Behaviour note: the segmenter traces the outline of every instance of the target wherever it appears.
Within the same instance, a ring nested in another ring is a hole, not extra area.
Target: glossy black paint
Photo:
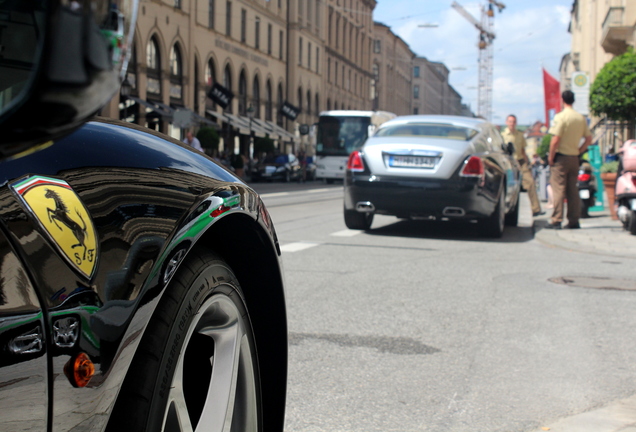
[[[14,430],[12,424],[24,430],[42,430],[42,420],[50,430],[68,430],[80,426],[92,430],[105,430],[120,387],[144,329],[174,270],[168,263],[179,252],[200,243],[219,253],[235,271],[244,290],[255,333],[264,394],[265,430],[282,430],[284,417],[287,345],[285,308],[279,246],[272,223],[258,195],[229,172],[201,154],[169,138],[137,126],[96,120],[61,140],[43,145],[37,151],[0,162],[0,227],[7,237],[0,245],[0,337],[2,353],[0,364],[0,410],[14,410],[16,416],[0,416],[0,430]],[[70,267],[47,235],[9,186],[15,180],[33,174],[63,179],[72,187],[88,210],[96,231],[100,250],[95,273],[89,280]],[[64,364],[79,351],[87,353],[96,366],[97,372],[86,388],[73,388],[63,372]],[[7,355],[17,335],[25,334],[39,326],[42,331],[42,347],[37,353]],[[30,386],[22,399],[8,397],[24,387],[27,381]],[[29,417],[33,404],[44,407],[40,416]],[[223,209],[213,218],[210,212],[216,209]],[[7,295],[12,282],[15,295]],[[20,298],[30,299],[21,306]],[[17,277],[20,283],[7,281]]]

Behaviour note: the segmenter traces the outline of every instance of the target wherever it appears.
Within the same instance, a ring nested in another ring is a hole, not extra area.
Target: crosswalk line
[[[319,243],[303,242],[293,242],[295,243],[291,243],[281,246],[281,248],[280,248],[282,252],[296,252],[308,249],[319,245]]]
[[[331,236],[340,237],[352,237],[357,235],[361,233],[363,231],[355,230],[350,230],[346,230],[338,231],[330,234]]]

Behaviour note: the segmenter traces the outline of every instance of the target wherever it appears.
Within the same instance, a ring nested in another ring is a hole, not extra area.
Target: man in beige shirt
[[[579,165],[579,155],[585,152],[587,148],[591,143],[592,137],[586,119],[572,108],[574,101],[574,95],[571,91],[567,90],[562,93],[564,109],[554,117],[549,133],[553,135],[550,145],[548,160],[551,170],[550,182],[553,190],[554,209],[550,223],[546,228],[555,229],[561,229],[561,224],[563,220],[564,199],[567,198],[568,206],[567,215],[568,223],[566,228],[573,229],[580,228],[579,221],[581,204],[577,184]],[[583,145],[579,146],[582,138],[585,138]]]
[[[533,216],[538,216],[544,214],[541,209],[535,184],[530,168],[529,159],[525,150],[527,144],[522,132],[516,129],[517,119],[515,115],[511,114],[506,119],[507,129],[501,133],[505,143],[513,143],[515,150],[515,157],[518,161],[521,167],[522,183],[523,188],[527,191],[530,200]]]

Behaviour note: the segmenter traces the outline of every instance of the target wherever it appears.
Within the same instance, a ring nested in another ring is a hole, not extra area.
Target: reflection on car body
[[[494,126],[484,120],[447,116],[404,116],[385,122],[359,151],[354,151],[349,158],[345,183],[344,217],[347,227],[354,229],[370,229],[374,214],[393,215],[402,218],[477,220],[486,235],[497,237],[502,236],[504,224],[517,225],[520,184],[518,163]]]
[[[267,157],[264,161],[263,161],[256,164],[251,171],[251,180],[255,182],[260,181],[275,181],[275,180],[288,182],[293,181],[298,181],[302,180],[302,168],[296,156],[292,154]]]
[[[102,120],[88,123],[74,133],[29,154],[0,162],[3,185],[0,189],[0,351],[0,406],[7,415],[0,416],[0,430],[54,430],[69,430],[84,424],[91,430],[119,430],[146,429],[147,419],[140,415],[136,426],[131,424],[128,400],[137,380],[145,371],[141,345],[161,359],[170,349],[148,340],[149,328],[174,292],[187,281],[185,266],[191,266],[209,251],[217,256],[214,266],[231,269],[236,281],[218,288],[232,287],[240,297],[235,306],[228,306],[228,296],[216,291],[200,296],[189,287],[183,292],[194,302],[216,301],[203,315],[214,319],[199,321],[209,326],[236,307],[242,310],[240,323],[251,347],[244,346],[233,355],[241,356],[239,376],[252,376],[252,390],[238,387],[237,394],[245,391],[260,399],[256,415],[264,430],[282,430],[285,396],[287,335],[279,243],[267,211],[256,193],[209,158],[169,138],[137,126],[113,121]],[[96,240],[94,260],[86,268],[73,264],[73,259],[90,257],[79,244],[92,225]],[[207,390],[218,366],[203,354],[210,370],[198,375],[198,381]],[[185,391],[186,411],[207,402],[188,386]],[[19,188],[30,180],[25,190],[34,191],[37,183],[42,189],[27,202]],[[47,182],[69,191],[54,200]],[[170,409],[167,405],[152,418],[170,422]],[[253,406],[237,396],[234,409],[249,410]],[[232,392],[222,387],[218,389],[221,399]],[[223,305],[223,312],[215,317],[215,305]],[[77,196],[78,204],[70,204],[71,192]],[[185,314],[182,322],[188,323],[191,315]],[[201,340],[192,336],[192,342],[201,345]],[[77,369],[82,362],[88,369]]]

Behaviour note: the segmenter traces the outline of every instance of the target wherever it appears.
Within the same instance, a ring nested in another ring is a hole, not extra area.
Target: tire
[[[505,215],[505,220],[504,222],[506,226],[516,227],[518,225],[519,211],[520,204],[519,201],[519,195],[515,204],[511,211]]]
[[[325,179],[326,184],[334,184],[334,179]]]
[[[107,430],[112,431],[178,431],[195,430],[199,424],[205,424],[205,430],[225,432],[224,423],[231,423],[231,431],[262,432],[261,390],[255,344],[249,316],[238,281],[231,269],[222,259],[204,248],[195,248],[188,255],[175,274],[148,325],[123,385]]]
[[[494,238],[498,238],[502,237],[504,228],[505,220],[505,212],[504,195],[502,190],[500,197],[493,213],[487,218],[482,221],[482,233],[488,237]]]
[[[628,229],[631,235],[636,235],[636,211],[632,211],[630,216],[628,225]]]
[[[345,224],[349,229],[360,230],[369,230],[372,224],[374,213],[364,213],[358,212],[354,210],[350,210],[344,209],[344,216]]]

